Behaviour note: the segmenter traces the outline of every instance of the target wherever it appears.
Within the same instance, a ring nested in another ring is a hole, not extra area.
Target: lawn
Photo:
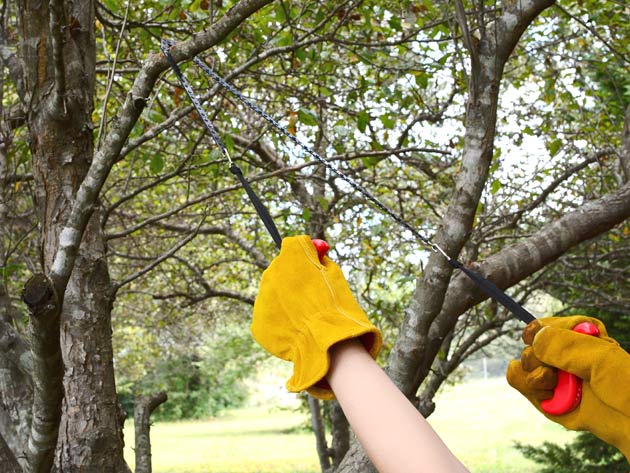
[[[152,427],[153,473],[317,473],[319,469],[312,435],[297,428],[304,423],[304,415],[267,406],[235,410],[217,419],[193,422],[159,423]],[[540,443],[545,440],[563,442],[569,440],[573,434],[550,422],[536,412],[520,394],[510,388],[503,379],[470,382],[447,389],[438,396],[436,412],[430,417],[430,422],[449,446],[473,473],[532,473],[536,471],[535,465],[524,459],[512,446],[514,440],[530,443]],[[127,460],[133,467],[133,427],[129,424],[125,431]]]

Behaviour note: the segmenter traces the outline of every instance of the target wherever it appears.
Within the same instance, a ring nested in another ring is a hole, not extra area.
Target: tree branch
[[[52,281],[44,275],[38,274],[29,279],[24,287],[22,298],[29,308],[31,316],[31,345],[33,368],[33,380],[34,388],[31,429],[27,449],[27,457],[29,472],[36,473],[50,472],[53,464],[53,457],[56,446],[61,412],[61,404],[63,396],[63,366],[60,342],[60,317],[61,307]]]
[[[62,117],[67,115],[65,99],[66,89],[66,80],[63,53],[63,31],[65,22],[64,19],[64,11],[63,0],[51,0],[49,4],[49,20],[54,76],[55,81],[53,91],[54,96],[52,101],[53,107],[51,111],[51,116]]]
[[[509,221],[489,234],[496,233],[508,228],[513,228],[525,213],[529,212],[538,207],[556,188],[570,177],[585,168],[589,165],[614,152],[614,149],[607,149],[594,153],[578,164],[566,170],[552,182],[531,202],[514,213],[511,217]]]
[[[587,24],[578,17],[572,14],[560,5],[556,4],[555,7],[565,15],[578,23],[602,42],[607,49],[620,59],[626,63],[630,64],[630,60],[626,56],[626,55],[620,52],[615,48],[593,28]]]
[[[580,243],[599,235],[607,231],[630,217],[630,182],[620,189],[597,200],[585,203],[579,210],[567,214],[555,221],[550,223],[530,238],[503,249],[480,263],[476,264],[474,269],[479,272],[502,289],[506,289],[516,284],[557,259]],[[459,273],[453,279],[449,287],[442,310],[432,325],[428,335],[429,343],[424,359],[431,361],[439,349],[441,341],[446,335],[449,329],[462,313],[487,298],[466,275]],[[423,370],[427,371],[428,367],[424,365]]]
[[[179,242],[166,252],[144,267],[119,282],[112,285],[112,289],[113,293],[117,292],[123,286],[146,274],[163,262],[174,255],[180,249],[192,240],[197,236],[197,231],[195,231]]]
[[[620,160],[626,183],[630,181],[630,104],[627,105],[625,112],[624,127],[622,137],[622,147],[620,155]]]
[[[49,276],[55,286],[58,294],[63,294],[74,265],[75,260],[82,237],[102,187],[125,142],[142,111],[159,74],[168,68],[168,62],[159,52],[148,58],[137,77],[124,103],[117,113],[114,125],[105,138],[101,149],[97,151],[86,176],[79,188],[65,227],[60,234],[58,247]],[[188,41],[181,42],[172,48],[171,53],[176,61],[187,59],[220,42],[249,16],[273,0],[241,0],[218,21],[207,30],[194,36]]]

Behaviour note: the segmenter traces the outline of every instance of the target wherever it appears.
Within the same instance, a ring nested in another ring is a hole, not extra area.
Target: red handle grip
[[[329,244],[325,241],[320,239],[312,239],[312,242],[318,253],[319,259],[323,264],[323,259],[326,255],[330,248]]]
[[[541,407],[544,412],[553,415],[562,415],[570,412],[578,406],[581,400],[582,392],[582,379],[572,374],[562,370],[558,370],[558,379],[552,398],[541,401]],[[590,322],[582,322],[574,327],[573,331],[592,336],[598,336],[600,332],[596,325]]]

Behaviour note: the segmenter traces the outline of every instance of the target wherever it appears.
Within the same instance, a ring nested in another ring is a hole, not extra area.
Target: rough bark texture
[[[55,259],[59,249],[67,247],[72,235],[63,231],[79,188],[87,173],[93,155],[92,116],[94,87],[95,40],[93,31],[95,3],[25,2],[20,4],[20,18],[21,48],[26,78],[26,93],[30,100],[27,118],[31,138],[31,149],[40,222],[43,232],[41,239],[41,258],[44,271],[50,275],[64,305],[59,319],[61,334],[57,334],[65,367],[63,386],[65,393],[61,423],[57,417],[60,436],[55,435],[52,452],[57,444],[56,467],[63,471],[99,471],[124,472],[128,470],[122,456],[122,422],[114,385],[111,339],[109,278],[104,258],[104,241],[99,225],[93,224],[86,229],[76,264],[60,265]],[[71,17],[76,27],[67,29]],[[40,375],[35,373],[35,387],[39,382]]]
[[[15,453],[17,457],[23,457],[26,447],[30,424],[33,394],[33,389],[31,377],[32,363],[30,348],[22,336],[15,330],[13,323],[17,314],[8,297],[4,285],[0,283],[0,353],[4,354],[0,358],[0,434],[6,442],[10,450]]]
[[[623,174],[626,182],[630,181],[630,103],[626,109],[625,114],[624,127],[622,141],[622,151],[620,157],[621,165]]]
[[[2,473],[23,473],[21,468],[16,459],[13,453],[7,444],[2,436],[0,434],[0,467],[2,467]]]
[[[331,432],[332,436],[332,444],[331,446],[333,467],[338,467],[341,463],[343,459],[350,447],[350,431],[348,421],[340,405],[337,401],[332,401],[330,407]]]
[[[62,380],[63,372],[60,344],[60,306],[58,297],[51,281],[45,275],[37,274],[26,282],[22,296],[31,313],[31,343],[33,367],[32,371],[34,388],[31,426],[27,449],[27,472],[49,472],[53,464],[53,458],[57,441],[63,394]]]
[[[0,424],[0,435],[17,458],[24,458],[30,425],[33,390],[31,378],[31,361],[30,349],[23,335],[16,330],[18,322],[21,317],[17,309],[13,304],[3,280],[0,280],[0,354]],[[12,227],[9,223],[9,210],[12,203],[8,199],[13,176],[9,175],[7,152],[11,142],[11,133],[0,125],[0,254],[3,259],[7,253],[4,241],[10,241],[8,233]],[[6,266],[6,260],[0,259],[0,266]],[[14,56],[13,63],[18,62]]]
[[[136,464],[135,473],[151,473],[152,469],[150,434],[150,417],[152,413],[158,406],[167,401],[167,394],[163,391],[150,396],[143,396],[139,397],[135,400],[134,417],[135,439],[135,462]]]
[[[326,438],[325,426],[321,410],[321,406],[319,400],[309,395],[308,400],[309,408],[311,416],[311,423],[316,441],[316,448],[321,470],[324,473],[328,471],[331,465],[330,460]]]

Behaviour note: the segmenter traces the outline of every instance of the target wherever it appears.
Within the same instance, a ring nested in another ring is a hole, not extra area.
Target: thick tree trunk
[[[123,443],[122,430],[125,416],[118,402],[114,379],[111,318],[112,300],[108,269],[105,261],[103,236],[100,230],[99,216],[96,212],[85,232],[80,253],[67,288],[62,316],[61,344],[65,368],[64,386],[65,394],[58,447],[58,467],[63,471],[92,471],[127,472],[128,468],[123,458]]]
[[[44,273],[58,270],[54,263],[58,247],[67,245],[68,234],[62,234],[78,189],[85,177],[93,156],[92,119],[95,69],[94,2],[69,3],[55,1],[49,2],[19,2],[22,58],[24,58],[27,97],[31,99],[27,118],[31,140],[31,149],[40,224],[42,229],[41,258]],[[105,257],[104,239],[95,213],[83,236],[82,243],[69,283],[56,296],[62,309],[59,315],[61,352],[63,359],[63,406],[49,406],[51,411],[59,409],[61,420],[55,462],[60,471],[123,472],[129,471],[123,459],[122,417],[115,390],[111,338],[111,324],[112,294]]]

